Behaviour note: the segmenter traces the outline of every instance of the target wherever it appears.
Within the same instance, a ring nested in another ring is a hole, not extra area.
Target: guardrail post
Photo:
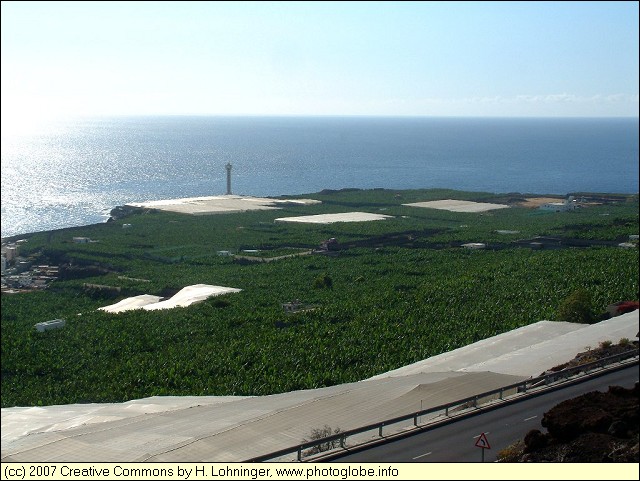
[[[498,392],[500,399],[507,399],[511,397],[510,393],[515,387],[516,393],[526,393],[529,389],[534,389],[542,384],[552,384],[564,379],[573,378],[583,373],[587,374],[598,368],[603,369],[609,364],[633,358],[636,365],[639,351],[635,350],[607,358],[538,377],[505,386],[454,402],[440,405],[423,411],[421,402],[420,411],[411,413],[378,423],[374,423],[350,431],[342,432],[338,438],[332,437],[331,446],[335,446],[337,440],[340,439],[340,447],[345,448],[348,436],[372,431],[378,426],[378,436],[383,437],[384,424],[392,424],[407,421],[413,417],[413,422],[416,427],[422,422],[422,413],[440,413],[444,410],[445,416],[449,418],[449,408],[464,408],[472,403],[474,407],[478,407],[478,401],[488,396],[493,396]],[[247,462],[261,462],[266,460],[297,453],[297,460],[302,461],[304,449],[315,446],[313,443],[302,443],[266,456],[259,456]]]
[[[474,408],[478,406],[479,399],[483,399],[487,396],[492,396],[499,392],[500,399],[509,398],[509,392],[515,388],[517,393],[526,393],[529,389],[533,389],[543,383],[554,383],[562,379],[572,378],[583,373],[587,374],[598,367],[602,369],[609,364],[623,359],[634,358],[633,362],[637,364],[638,351],[634,350],[607,359],[596,361],[543,376],[533,378],[470,397],[458,401],[440,405],[425,411],[421,407],[420,411],[401,416],[378,423],[374,423],[357,429],[340,433],[338,439],[332,436],[331,447],[339,438],[341,448],[345,448],[347,436],[371,431],[378,427],[379,436],[383,438],[383,429],[385,425],[408,421],[412,416],[417,427],[423,413],[436,413],[445,410],[445,416],[449,417],[449,409],[457,407],[463,408],[473,403]],[[302,443],[286,449],[274,452],[269,455],[258,457],[246,462],[262,462],[266,460],[297,453],[297,461],[301,462],[303,458],[303,450],[315,445],[312,443]]]

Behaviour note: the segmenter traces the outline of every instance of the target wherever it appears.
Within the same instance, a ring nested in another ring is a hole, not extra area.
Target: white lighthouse
[[[232,165],[229,163],[226,164],[227,180],[227,190],[226,194],[228,195],[232,195],[231,186],[231,175]]]

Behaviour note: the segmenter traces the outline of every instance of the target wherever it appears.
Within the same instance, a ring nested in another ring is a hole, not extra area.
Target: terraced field
[[[576,290],[585,291],[596,318],[612,302],[638,299],[638,249],[616,246],[638,232],[638,196],[613,196],[568,213],[544,212],[519,205],[524,196],[437,190],[393,191],[348,189],[299,196],[323,201],[315,205],[287,204],[280,210],[197,216],[140,209],[114,222],[23,236],[22,255],[32,256],[33,263],[60,265],[60,278],[43,291],[2,296],[2,406],[63,404],[82,402],[116,402],[156,395],[255,395],[318,387],[363,379],[542,319],[557,320],[559,306]],[[213,298],[189,307],[155,311],[136,310],[113,315],[97,309],[126,297],[145,294],[167,297],[194,283],[234,287],[243,291]],[[323,224],[274,223],[275,218],[356,211],[392,216],[382,221]],[[440,199],[455,199],[509,204],[510,208],[478,213],[451,212],[402,205]],[[517,241],[537,236],[605,241],[609,243],[557,249],[533,248]],[[66,318],[65,328],[39,333],[33,324],[58,318]],[[242,250],[258,251],[252,255],[272,262],[240,262],[220,251],[243,255]],[[336,248],[322,253],[288,256],[317,248],[330,237],[338,241]],[[292,314],[284,311],[282,304],[295,300],[315,308]],[[488,248],[476,250],[459,247],[465,243],[483,243]],[[85,284],[112,286],[120,290],[88,289]],[[73,244],[72,237],[87,237],[97,242]]]

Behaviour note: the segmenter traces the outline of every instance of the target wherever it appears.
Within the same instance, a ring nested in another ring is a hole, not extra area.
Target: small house
[[[539,208],[542,210],[557,212],[562,212],[566,211],[575,210],[578,206],[575,201],[573,196],[569,196],[564,202],[553,202],[541,204]]]
[[[339,244],[336,238],[331,238],[324,241],[320,244],[319,250],[323,252],[331,251],[335,251],[339,249]]]
[[[484,249],[486,248],[486,244],[484,243],[465,243],[467,244],[462,244],[462,247],[469,249]]]
[[[282,304],[283,310],[287,313],[292,313],[298,311],[303,307],[299,300],[298,299],[294,300],[294,301]]]
[[[38,323],[34,326],[38,332],[42,332],[53,329],[61,328],[65,325],[66,321],[62,319],[54,319],[56,320],[47,321]]]

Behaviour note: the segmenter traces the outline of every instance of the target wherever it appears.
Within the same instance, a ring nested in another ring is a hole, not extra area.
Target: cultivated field
[[[34,264],[60,265],[60,278],[44,290],[2,296],[2,407],[87,402],[116,402],[156,395],[256,395],[325,386],[363,379],[542,319],[557,320],[559,306],[576,290],[587,291],[592,312],[599,315],[613,302],[638,299],[638,248],[617,247],[638,232],[638,196],[610,196],[570,212],[545,212],[520,205],[533,195],[424,190],[403,191],[350,189],[301,195],[322,203],[309,205],[282,202],[280,209],[198,216],[141,209],[113,222],[24,236],[21,253],[32,258]],[[113,314],[98,309],[128,297],[144,294],[167,298],[186,286],[200,284],[232,287],[242,291],[215,297],[187,307],[149,311],[142,309]],[[324,224],[274,222],[277,218],[364,211],[389,216],[377,221]],[[458,212],[402,205],[446,199],[502,204],[510,207],[480,212]],[[548,248],[522,241],[539,236],[583,241],[584,247]],[[38,333],[33,324],[59,318],[67,320],[64,328]],[[295,300],[314,308],[286,313],[282,305]],[[76,244],[72,237],[87,237],[97,242]],[[485,249],[464,249],[464,243],[484,244]],[[259,262],[234,258],[234,254],[271,261]],[[325,240],[337,239],[328,249]]]

